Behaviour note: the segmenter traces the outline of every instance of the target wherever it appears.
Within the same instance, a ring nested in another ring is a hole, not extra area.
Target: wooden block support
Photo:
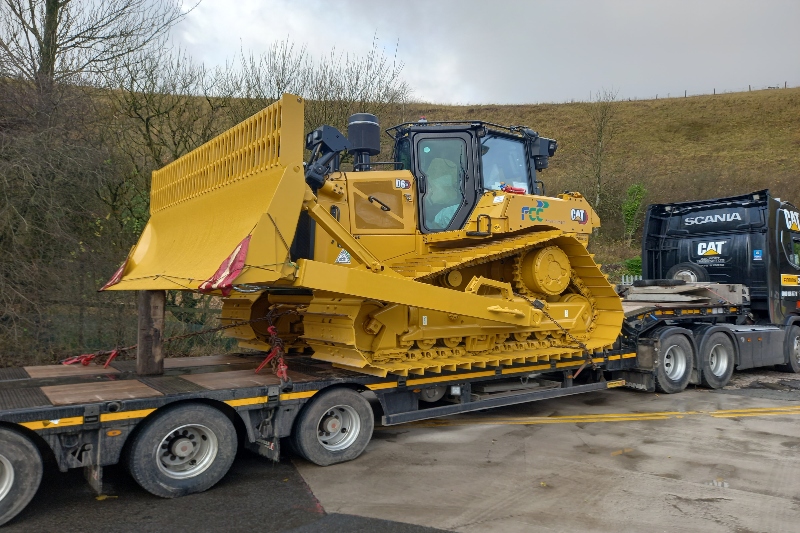
[[[163,337],[165,322],[165,314],[166,294],[165,290],[138,291],[138,339],[136,369],[138,375],[156,375],[163,374],[164,361],[163,352]]]

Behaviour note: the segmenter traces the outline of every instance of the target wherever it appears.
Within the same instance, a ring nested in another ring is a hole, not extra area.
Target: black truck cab
[[[771,195],[768,189],[748,194],[717,199],[666,204],[653,204],[648,207],[644,227],[642,265],[644,279],[681,279],[693,282],[704,281],[747,285],[750,290],[751,308],[761,321],[785,325],[800,315],[800,213],[795,206]]]

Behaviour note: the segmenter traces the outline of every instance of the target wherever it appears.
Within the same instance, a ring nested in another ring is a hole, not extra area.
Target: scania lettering
[[[714,215],[700,216],[688,218],[684,219],[684,225],[695,225],[719,222],[742,221],[741,215],[737,212],[730,213]]]

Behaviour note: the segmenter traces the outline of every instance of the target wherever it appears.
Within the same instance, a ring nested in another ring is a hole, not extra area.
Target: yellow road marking
[[[446,418],[427,420],[409,423],[404,426],[427,427],[461,426],[476,425],[537,425],[614,422],[647,421],[657,421],[705,416],[716,418],[729,418],[767,416],[793,416],[800,415],[800,406],[795,407],[772,407],[709,411],[670,411],[635,413],[614,413],[569,415],[546,417],[460,418]]]

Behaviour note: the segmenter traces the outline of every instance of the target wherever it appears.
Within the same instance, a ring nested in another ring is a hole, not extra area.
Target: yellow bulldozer
[[[304,135],[304,99],[287,94],[273,104],[209,142],[153,173],[149,222],[126,260],[104,289],[198,291],[223,296],[222,321],[242,347],[268,351],[278,337],[289,358],[298,353],[367,375],[418,375],[527,362],[586,359],[614,344],[624,319],[620,299],[586,248],[591,232],[600,224],[595,212],[578,192],[546,197],[539,175],[555,152],[558,144],[525,127],[506,127],[479,121],[405,123],[386,130],[395,143],[392,162],[371,161],[380,151],[380,130],[376,116],[363,113],[350,117],[347,136],[327,125]],[[351,153],[353,170],[341,171],[341,157]]]

